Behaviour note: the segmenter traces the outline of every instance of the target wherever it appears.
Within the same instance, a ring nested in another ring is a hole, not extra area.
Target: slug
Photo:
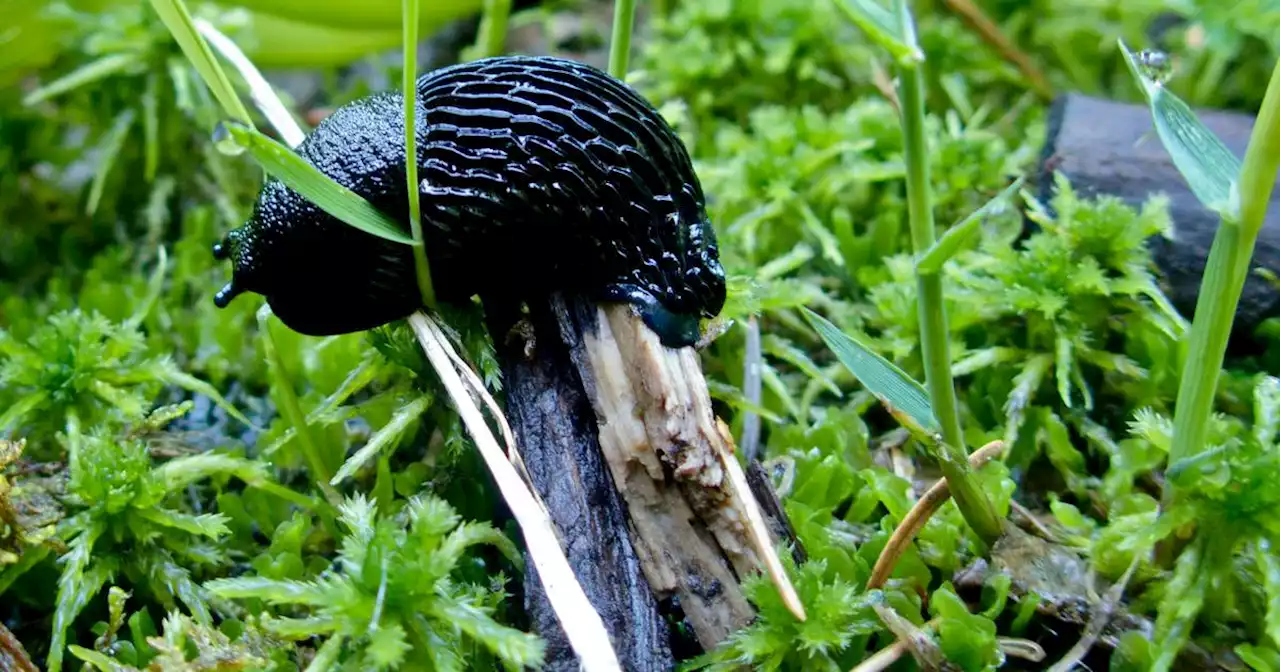
[[[655,108],[629,86],[587,64],[554,57],[504,56],[449,66],[421,75],[416,84],[415,125],[422,229],[438,301],[457,304],[472,299],[519,302],[557,292],[576,293],[597,301],[631,303],[664,344],[676,348],[696,343],[700,319],[717,316],[726,299],[725,278],[701,186],[685,146]],[[214,297],[221,308],[245,291],[261,294],[288,328],[307,335],[324,336],[365,330],[406,317],[421,306],[411,248],[355,229],[332,217],[273,177],[266,180],[247,222],[214,246],[214,257],[233,262],[232,279]],[[337,182],[360,195],[408,231],[403,104],[399,92],[372,95],[336,109],[296,149],[300,156]]]

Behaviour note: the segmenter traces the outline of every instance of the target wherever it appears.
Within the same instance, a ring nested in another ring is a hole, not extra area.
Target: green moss
[[[506,578],[520,574],[518,548],[493,526],[499,507],[480,463],[405,324],[334,338],[304,338],[267,319],[280,367],[272,367],[253,298],[218,311],[210,297],[226,278],[209,247],[245,216],[262,177],[249,161],[214,152],[208,137],[218,109],[145,3],[49,2],[39,20],[62,25],[42,51],[29,41],[5,42],[0,79],[21,82],[7,63],[47,63],[28,83],[0,94],[0,437],[26,439],[22,459],[0,450],[0,604],[31,652],[54,669],[70,652],[93,665],[176,670],[215,662],[285,670],[314,658],[340,669],[414,669],[419,652],[445,669],[536,663],[542,652]],[[953,577],[979,559],[980,547],[952,502],[942,506],[907,547],[884,591],[865,591],[870,568],[923,487],[934,480],[922,451],[828,353],[795,309],[811,307],[918,377],[920,367],[898,114],[874,83],[886,60],[830,3],[797,0],[679,2],[637,45],[635,82],[670,117],[691,148],[730,275],[729,330],[701,353],[718,409],[738,434],[749,411],[763,419],[763,456],[810,561],[787,564],[811,618],[795,623],[764,579],[748,581],[762,618],[696,663],[714,669],[849,669],[894,640],[873,609],[885,604],[917,627],[934,618],[928,649],[964,669],[992,669],[1004,638],[1055,629],[1062,641],[1041,639],[1058,656],[1074,641],[1075,631],[1034,611],[1035,600],[999,574],[983,578],[983,594]],[[1007,438],[1010,455],[978,472],[979,483],[1003,514],[1015,500],[1032,509],[1104,579],[1115,580],[1138,561],[1123,608],[1154,623],[1155,641],[1124,634],[1109,661],[1113,669],[1152,669],[1187,643],[1234,654],[1258,669],[1280,669],[1280,576],[1275,549],[1276,367],[1280,328],[1262,326],[1263,352],[1230,363],[1208,456],[1195,463],[1166,465],[1182,320],[1166,305],[1146,241],[1170,228],[1161,198],[1135,209],[1110,199],[1086,198],[1059,180],[1048,203],[1028,197],[992,215],[946,267],[954,373],[972,446]],[[1163,33],[1179,71],[1169,85],[1191,102],[1253,111],[1272,61],[1276,14],[1257,4],[987,0],[980,3],[1058,87],[1127,99],[1133,95],[1114,38],[1151,47],[1146,28],[1164,11],[1191,20]],[[1039,155],[1046,109],[1016,70],[940,2],[912,2],[928,60],[928,137],[938,223],[949,227],[1031,168]],[[489,388],[501,394],[500,370],[478,309],[446,315]],[[756,314],[762,333],[763,398],[749,401],[742,392],[744,319]],[[21,97],[102,60],[125,65],[27,105]],[[320,72],[334,102],[364,94],[369,83]],[[237,15],[199,4],[198,11],[234,34]],[[1161,508],[1162,482],[1172,478],[1188,496]],[[295,397],[303,420],[277,412]],[[349,463],[337,484],[317,484]]]

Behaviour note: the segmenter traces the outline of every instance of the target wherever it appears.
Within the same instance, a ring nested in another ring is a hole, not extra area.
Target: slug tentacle
[[[696,342],[698,318],[716,316],[725,301],[724,276],[700,185],[683,144],[655,109],[625,84],[590,66],[559,58],[507,56],[450,66],[421,76],[416,89],[418,188],[426,246],[438,299],[458,303],[475,295],[519,301],[559,291],[580,293],[596,300],[632,302],[669,346]],[[324,335],[359,331],[400,318],[420,307],[411,250],[344,225],[272,178],[264,187],[248,224],[233,232],[214,253],[233,260],[235,280],[218,297],[249,291],[263,294],[282,321],[301,333]],[[297,148],[301,156],[408,228],[401,97],[387,92],[340,107]]]

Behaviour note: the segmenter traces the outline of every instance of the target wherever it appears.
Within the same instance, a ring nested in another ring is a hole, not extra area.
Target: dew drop
[[[244,152],[245,148],[237,142],[235,138],[230,131],[230,127],[234,125],[242,128],[245,126],[238,122],[230,120],[218,121],[213,131],[212,138],[215,148],[221,153],[228,156],[238,156]]]
[[[1139,68],[1143,75],[1159,84],[1164,84],[1171,78],[1173,71],[1172,60],[1166,52],[1147,49],[1138,53],[1136,57]]]

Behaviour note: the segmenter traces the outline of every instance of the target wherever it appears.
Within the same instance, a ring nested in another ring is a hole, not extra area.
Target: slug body
[[[478,294],[482,300],[521,301],[558,291],[578,293],[596,300],[632,303],[665,344],[678,348],[696,342],[699,318],[718,315],[725,301],[725,280],[701,188],[684,145],[652,106],[626,85],[591,66],[558,58],[511,56],[468,62],[427,73],[417,81],[415,130],[422,226],[437,298],[455,304]],[[245,291],[263,294],[273,311],[290,329],[313,336],[363,331],[404,317],[421,307],[411,248],[355,229],[329,215],[275,178],[267,179],[248,222],[229,233],[213,254],[233,261],[233,279],[215,297],[220,307]],[[322,122],[295,151],[322,172],[366,199],[409,232],[402,97],[385,92],[343,106]]]

